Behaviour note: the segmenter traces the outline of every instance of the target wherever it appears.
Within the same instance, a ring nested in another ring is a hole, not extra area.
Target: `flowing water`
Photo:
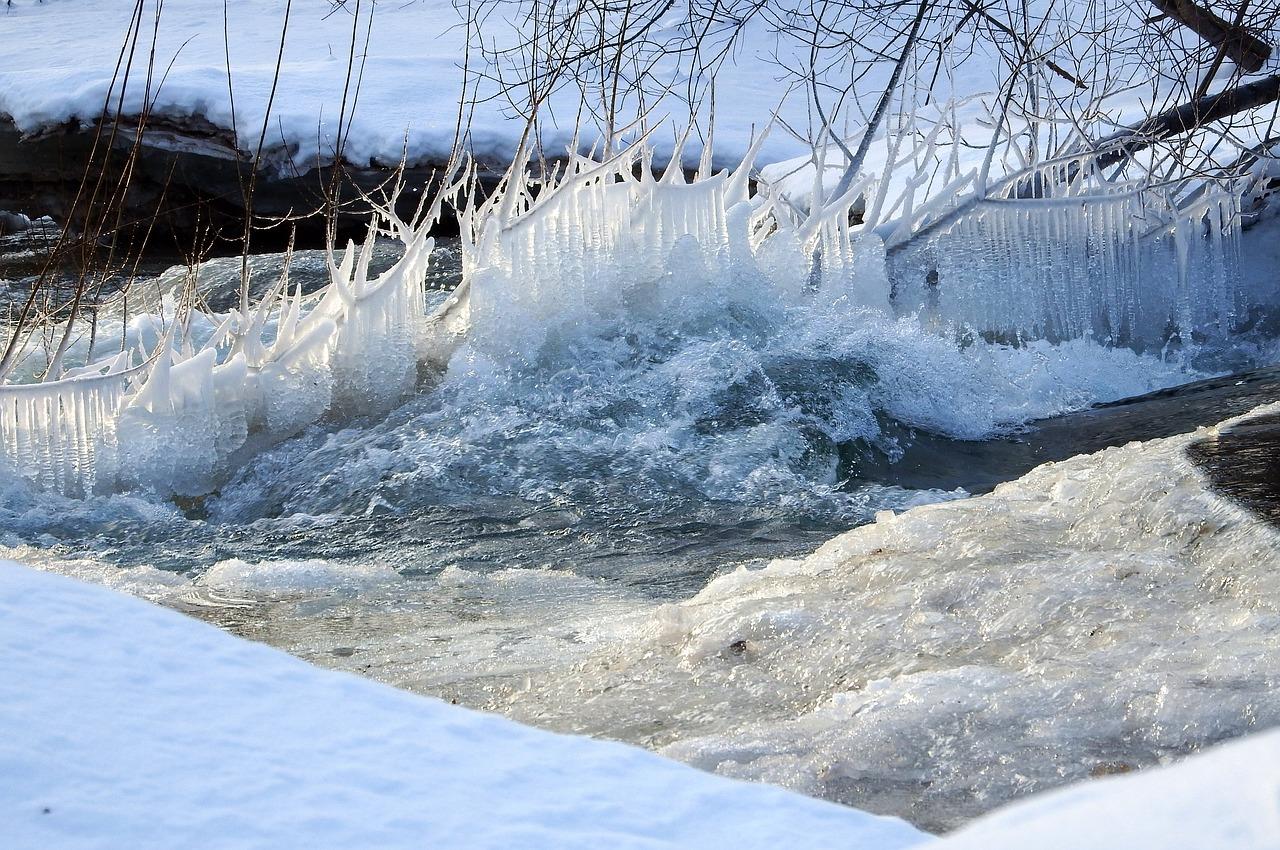
[[[855,309],[776,308],[740,292],[690,292],[661,314],[625,304],[553,330],[533,355],[503,363],[480,347],[464,346],[443,375],[433,377],[390,415],[320,425],[255,457],[215,494],[174,505],[139,493],[71,500],[39,493],[12,479],[0,488],[0,543],[7,555],[132,590],[320,663],[481,708],[504,710],[552,665],[564,669],[673,601],[693,596],[719,573],[803,554],[880,512],[957,498],[1015,477],[1039,462],[1208,424],[1280,395],[1275,371],[1167,390],[1266,357],[1265,347],[1139,354],[1090,342],[998,344],[970,335],[925,333],[912,318],[890,319]],[[579,717],[546,722],[653,745],[680,739],[672,704],[646,706],[643,718],[602,730],[591,725],[589,700]],[[225,298],[239,262],[207,263],[201,281],[211,303]],[[434,285],[441,296],[457,280],[457,250],[445,244]],[[323,274],[319,257],[303,251],[294,278]],[[268,278],[280,261],[276,256],[255,259],[255,268]],[[1091,406],[1158,391],[1156,395],[1099,409]]]

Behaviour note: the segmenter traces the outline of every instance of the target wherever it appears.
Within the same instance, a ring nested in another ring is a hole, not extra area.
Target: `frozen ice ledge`
[[[217,315],[174,306],[156,319],[162,338],[140,358],[129,348],[103,355],[83,327],[45,363],[27,369],[43,381],[0,386],[0,461],[44,488],[75,494],[134,488],[187,496],[208,492],[255,451],[318,421],[385,412],[415,389],[421,375],[445,369],[459,343],[495,362],[534,362],[547,341],[620,311],[656,314],[682,311],[695,298],[719,292],[727,304],[783,316],[831,311],[916,322],[922,332],[1003,341],[1087,339],[1142,350],[1230,337],[1274,286],[1253,287],[1240,275],[1241,188],[1208,182],[1178,199],[1136,178],[1120,184],[1103,178],[1088,154],[1046,162],[986,186],[970,173],[950,183],[947,192],[915,204],[916,174],[901,198],[887,195],[896,175],[863,175],[837,197],[825,197],[817,187],[804,210],[766,184],[753,191],[753,160],[766,136],[761,133],[738,169],[711,174],[710,158],[690,181],[678,145],[665,168],[656,168],[644,138],[604,162],[573,155],[547,178],[532,181],[523,149],[495,192],[476,200],[474,167],[438,185],[423,214],[406,222],[389,202],[376,208],[368,240],[328,259],[330,283],[316,295],[289,290],[288,272],[260,302]],[[448,299],[427,313],[424,287],[433,246],[429,231],[449,207],[462,230],[463,281]],[[369,279],[374,238],[382,233],[400,239],[404,256],[387,272]],[[37,333],[16,351],[27,366],[44,351]],[[1033,198],[1020,196],[1027,183],[1040,187]]]

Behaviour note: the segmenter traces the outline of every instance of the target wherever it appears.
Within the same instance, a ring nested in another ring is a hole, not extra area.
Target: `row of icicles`
[[[652,147],[643,139],[603,161],[573,154],[544,179],[533,180],[523,150],[495,191],[477,201],[472,174],[443,183],[415,222],[402,221],[391,203],[376,205],[368,240],[337,258],[329,250],[329,284],[310,296],[289,289],[288,274],[246,315],[205,316],[218,330],[199,347],[183,334],[191,319],[174,318],[156,349],[138,362],[124,352],[43,383],[0,385],[0,466],[45,489],[76,495],[138,487],[169,496],[206,494],[256,451],[319,421],[388,410],[416,388],[423,371],[441,371],[462,341],[501,321],[503,332],[488,335],[500,356],[528,357],[538,344],[538,328],[673,270],[709,286],[750,278],[799,298],[826,299],[837,309],[920,315],[934,326],[961,325],[985,333],[1064,339],[1088,336],[1130,345],[1156,344],[1171,325],[1183,330],[1226,329],[1245,307],[1234,270],[1239,224],[1239,186],[1209,187],[1183,209],[1139,182],[1107,183],[1083,156],[1039,164],[986,187],[975,172],[958,175],[926,198],[918,198],[930,154],[903,158],[908,172],[856,178],[835,198],[821,184],[824,153],[817,153],[814,186],[805,198],[751,180],[763,133],[736,169],[711,174],[706,156],[695,178],[686,180],[679,145],[660,178],[654,176]],[[429,234],[446,202],[455,207],[462,235],[463,283],[428,315],[423,291],[434,244]],[[368,274],[374,239],[380,232],[398,238],[404,249],[399,262],[374,280]]]

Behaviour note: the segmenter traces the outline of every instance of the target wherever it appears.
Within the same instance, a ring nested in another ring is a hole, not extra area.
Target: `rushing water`
[[[731,293],[698,290],[665,316],[637,308],[614,310],[554,331],[533,357],[497,363],[482,347],[463,348],[443,376],[431,379],[389,416],[321,425],[254,458],[214,495],[176,505],[138,494],[71,502],[37,494],[12,481],[0,508],[11,541],[65,546],[119,566],[145,565],[195,575],[222,560],[383,559],[406,575],[433,575],[444,569],[554,569],[634,587],[654,596],[688,596],[724,566],[797,554],[883,510],[950,498],[1020,474],[1036,462],[1154,433],[1149,422],[1103,434],[1087,427],[1044,425],[1022,434],[1026,422],[1192,380],[1207,361],[1168,360],[1082,342],[1012,346],[926,334],[910,319],[897,321],[857,311],[784,308]],[[234,302],[241,264],[234,258],[204,262],[197,272],[204,301],[217,310]],[[184,266],[134,284],[134,311],[143,310],[192,272]],[[458,280],[458,247],[446,242],[439,250],[430,284],[440,296]],[[321,252],[298,252],[290,276],[308,290],[322,284],[326,273]],[[276,278],[282,254],[251,258],[252,288],[259,291]],[[384,244],[375,256],[375,271],[393,261],[394,251]]]
[[[553,663],[562,668],[666,602],[692,596],[719,572],[801,554],[884,511],[981,492],[1046,460],[1211,423],[1280,395],[1275,371],[1193,385],[1109,407],[1088,407],[1185,383],[1249,359],[1239,349],[1162,358],[1088,343],[1001,345],[968,336],[925,333],[912,319],[892,320],[849,309],[774,310],[739,293],[694,292],[666,315],[624,306],[551,332],[533,356],[504,363],[471,346],[390,415],[321,425],[254,458],[216,493],[177,505],[137,493],[75,501],[35,493],[13,480],[0,489],[0,541],[11,555],[130,589],[316,661],[475,706],[501,710]],[[676,738],[658,705],[644,721],[594,732],[650,744]],[[200,281],[210,303],[226,301],[240,270],[238,260],[206,263]],[[442,292],[457,280],[457,248],[445,244],[433,285]],[[324,274],[318,255],[301,253],[293,277],[316,286]],[[272,277],[281,259],[276,255],[253,260],[261,282]],[[175,270],[150,285],[156,292],[182,275]]]

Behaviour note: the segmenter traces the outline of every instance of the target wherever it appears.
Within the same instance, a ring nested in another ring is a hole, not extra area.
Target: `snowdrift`
[[[309,665],[147,603],[0,561],[0,636],[8,694],[0,706],[1,811],[6,848],[53,848],[426,847],[759,847],[797,846],[889,850],[911,846],[925,837],[910,826],[764,786],[730,782],[622,745],[558,736]]]

